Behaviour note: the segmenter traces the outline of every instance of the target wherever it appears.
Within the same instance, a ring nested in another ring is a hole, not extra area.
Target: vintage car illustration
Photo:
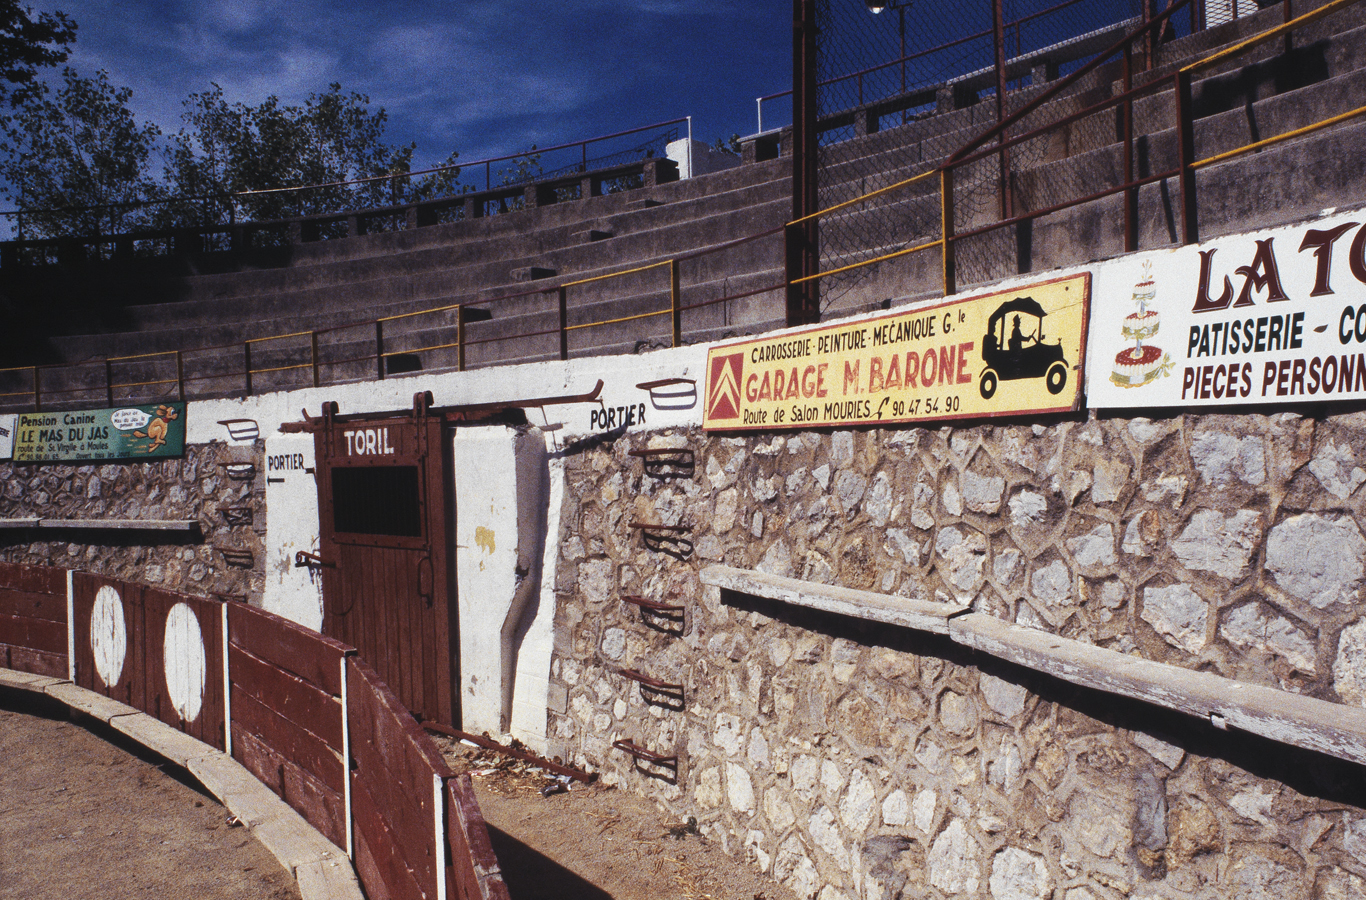
[[[1031,297],[1016,297],[1001,304],[988,320],[987,333],[983,336],[982,356],[986,365],[979,379],[979,392],[984,399],[991,399],[1000,381],[1043,377],[1049,392],[1056,395],[1065,387],[1070,367],[1064,356],[1060,341],[1051,345],[1044,342],[1043,321],[1047,314],[1040,304]]]

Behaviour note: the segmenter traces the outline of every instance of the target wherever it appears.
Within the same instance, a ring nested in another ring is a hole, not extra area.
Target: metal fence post
[[[941,171],[941,220],[943,293],[946,297],[956,293],[956,267],[954,243],[953,178],[952,169],[946,165]]]
[[[231,687],[229,661],[229,638],[228,621],[229,615],[227,602],[223,602],[221,606],[222,614],[222,663],[224,719],[225,733],[224,738],[225,752],[228,757],[232,757]]]
[[[682,331],[680,297],[680,282],[678,261],[672,258],[669,262],[672,333],[672,347],[678,347],[682,345]]]
[[[1121,112],[1124,147],[1124,181],[1126,185],[1131,185],[1134,179],[1133,100],[1131,96],[1126,96]],[[1137,187],[1126,187],[1124,194],[1124,236],[1126,253],[1138,250],[1137,225],[1139,191]],[[1126,95],[1132,88],[1133,53],[1131,43],[1125,43],[1123,64],[1124,88]]]
[[[347,857],[354,862],[355,858],[353,808],[351,778],[351,753],[349,729],[349,709],[347,656],[343,655],[340,660],[341,690],[340,702],[342,721],[342,747],[344,824]]]
[[[434,850],[433,865],[436,884],[436,900],[447,900],[446,868],[445,863],[446,855],[446,826],[445,815],[446,805],[445,800],[446,778],[439,774],[433,772],[434,838]]]
[[[378,319],[375,322],[375,334],[377,377],[380,381],[385,379],[385,371],[383,343],[383,321]]]
[[[175,353],[177,376],[178,398],[181,402],[185,402],[185,385],[183,355],[182,350],[177,350]]]
[[[252,374],[251,351],[251,343],[249,340],[244,342],[245,385],[245,391],[247,396],[252,395]]]
[[[1181,229],[1181,244],[1190,244],[1198,241],[1198,226],[1196,204],[1195,170],[1192,166],[1194,158],[1193,113],[1192,105],[1191,76],[1188,71],[1182,70],[1175,75],[1175,109],[1177,118],[1179,178]]]
[[[75,635],[74,624],[74,570],[68,569],[66,575],[67,644],[68,652],[68,680],[75,684],[76,678]]]
[[[41,399],[39,377],[39,367],[35,365],[33,368],[33,388],[34,406],[35,412],[41,411]]]
[[[560,360],[568,360],[567,300],[567,289],[561,285],[558,289],[559,315]]]
[[[105,360],[106,390],[107,402],[110,407],[114,406],[114,397],[112,377],[112,363],[107,357]]]
[[[457,362],[459,371],[465,371],[466,367],[466,340],[465,331],[466,319],[464,305],[461,304],[456,307],[457,317]]]
[[[318,352],[318,334],[316,330],[310,333],[311,341],[311,358],[313,387],[320,387],[320,378]]]

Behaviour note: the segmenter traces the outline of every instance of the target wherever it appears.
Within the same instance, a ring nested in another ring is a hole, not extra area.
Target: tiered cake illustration
[[[1144,261],[1143,278],[1134,286],[1133,299],[1137,306],[1137,312],[1124,317],[1121,328],[1122,338],[1134,341],[1134,346],[1120,351],[1115,358],[1110,380],[1117,385],[1127,388],[1141,387],[1171,372],[1172,364],[1169,356],[1158,347],[1144,342],[1158,333],[1160,326],[1159,311],[1150,307],[1156,297],[1156,287],[1151,275],[1151,261]]]

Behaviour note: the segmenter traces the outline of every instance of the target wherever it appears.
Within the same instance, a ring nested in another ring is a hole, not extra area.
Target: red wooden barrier
[[[231,754],[337,845],[349,848],[364,890],[372,900],[507,900],[508,893],[468,776],[453,777],[430,738],[369,665],[355,656],[355,649],[269,613],[238,603],[228,604],[84,573],[71,573],[71,618],[67,621],[66,570],[0,563],[0,665],[61,678],[68,673],[68,641],[73,648],[74,683],[139,709],[215,747],[226,749],[224,721],[231,719]],[[223,650],[225,617],[229,694],[224,696]]]
[[[143,711],[219,750],[226,749],[224,722],[222,664],[222,606],[220,602],[178,593],[148,586],[142,590],[143,624],[146,642],[143,651],[145,693]]]
[[[66,589],[66,570],[0,563],[0,666],[33,674],[64,678],[68,673]]]
[[[454,900],[509,900],[509,894],[469,777],[466,773],[447,779],[447,838],[450,862],[447,869],[448,897]]]
[[[146,710],[145,632],[143,626],[142,586],[81,572],[72,575],[73,597],[72,629],[74,633],[74,684],[141,710]]]
[[[235,603],[228,606],[229,665],[233,755],[332,842],[347,847],[347,827],[345,806],[344,721],[342,702],[342,660],[355,651],[345,645],[265,611]]]
[[[371,897],[437,897],[438,878],[445,879],[444,843],[437,859],[435,822],[445,814],[438,806],[437,780],[449,776],[449,770],[427,735],[370,666],[356,656],[348,666],[348,697],[351,707],[352,792],[357,870]]]

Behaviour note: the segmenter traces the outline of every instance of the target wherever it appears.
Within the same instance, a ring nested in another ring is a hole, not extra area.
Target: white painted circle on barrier
[[[91,616],[91,647],[97,674],[106,686],[111,687],[118,683],[126,657],[127,645],[127,636],[121,596],[115,587],[107,585],[100,588],[96,595]]]
[[[200,713],[206,681],[206,658],[201,629],[194,613],[185,603],[177,603],[169,611],[166,623],[163,650],[165,677],[172,704],[183,721],[194,721]]]

